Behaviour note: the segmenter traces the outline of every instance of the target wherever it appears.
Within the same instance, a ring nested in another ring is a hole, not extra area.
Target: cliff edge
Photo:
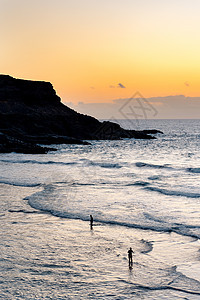
[[[110,122],[101,122],[92,117],[78,113],[63,104],[53,88],[52,84],[48,82],[16,79],[8,75],[0,75],[0,128],[1,138],[5,143],[3,147],[0,146],[0,152],[6,152],[2,149],[6,149],[6,139],[1,136],[5,135],[9,144],[8,151],[12,151],[12,140],[15,139],[15,146],[20,140],[23,144],[28,143],[28,148],[31,152],[31,145],[40,144],[46,144],[46,145],[63,143],[70,144],[89,144],[82,140],[90,140],[109,139],[111,140],[125,138],[153,139],[154,137],[150,135],[151,131],[147,132],[143,131],[125,130],[117,124]],[[37,151],[32,153],[40,153],[37,145]],[[46,148],[44,152],[49,151]],[[19,152],[23,152],[22,148]]]

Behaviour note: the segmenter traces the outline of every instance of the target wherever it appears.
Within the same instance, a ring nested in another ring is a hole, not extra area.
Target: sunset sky
[[[26,79],[50,81],[63,101],[77,103],[82,101],[86,103],[108,102],[118,98],[128,98],[137,91],[146,97],[161,97],[173,95],[181,95],[196,97],[200,96],[200,9],[200,0],[103,0],[99,1],[95,0],[0,0],[0,73]]]

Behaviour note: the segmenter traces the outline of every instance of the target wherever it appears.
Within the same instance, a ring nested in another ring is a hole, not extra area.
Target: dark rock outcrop
[[[157,134],[158,133],[163,134],[163,132],[159,130],[151,129],[153,130],[144,130],[140,131],[141,133],[148,134]]]
[[[4,134],[0,133],[0,153],[8,153],[12,152],[30,154],[44,154],[48,152],[49,151],[56,151],[56,149],[54,148],[41,147],[41,146],[31,143],[27,143],[21,140],[11,137],[8,136]]]
[[[0,152],[7,152],[14,151],[16,143],[19,145],[20,141],[24,144],[21,148],[18,146],[17,152],[21,152],[28,153],[29,149],[33,148],[33,153],[40,151],[35,144],[46,144],[46,145],[63,143],[68,144],[89,144],[81,140],[112,139],[110,140],[125,138],[150,139],[156,138],[148,134],[152,132],[143,131],[125,130],[117,124],[110,122],[100,122],[96,119],[92,117],[78,113],[63,104],[50,83],[46,82],[16,79],[8,75],[0,75],[0,131],[8,139],[6,143],[1,145]],[[49,150],[45,148],[45,152]],[[23,152],[23,146],[25,150]]]

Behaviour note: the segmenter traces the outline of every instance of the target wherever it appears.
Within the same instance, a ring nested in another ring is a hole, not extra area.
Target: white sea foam
[[[180,196],[190,198],[200,198],[200,193],[196,193],[190,192],[181,191],[169,190],[165,189],[152,186],[145,186],[145,190],[146,188],[147,190],[157,192],[165,195],[174,196]]]

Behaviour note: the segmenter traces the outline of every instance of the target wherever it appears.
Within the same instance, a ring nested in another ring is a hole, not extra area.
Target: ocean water
[[[164,132],[164,135],[158,134],[155,140],[92,141],[92,145],[58,145],[59,150],[46,155],[0,154],[0,220],[1,224],[0,287],[0,299],[151,299],[200,299],[200,120],[121,120],[120,124],[127,128],[138,129],[158,129]],[[128,268],[127,251],[131,246],[133,250],[133,268]],[[89,217],[92,213],[94,220],[93,230],[90,229]]]

